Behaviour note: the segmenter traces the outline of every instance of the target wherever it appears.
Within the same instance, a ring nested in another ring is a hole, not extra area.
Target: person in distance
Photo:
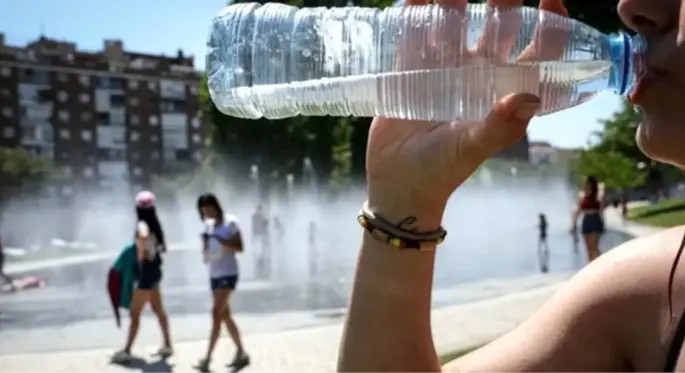
[[[594,371],[666,371],[685,370],[685,358],[682,349],[685,332],[685,263],[679,263],[684,227],[664,230],[654,235],[632,240],[593,261],[568,281],[548,303],[516,329],[483,347],[441,367],[431,337],[430,304],[436,245],[443,235],[439,229],[448,198],[484,160],[523,138],[530,120],[540,108],[540,98],[530,94],[521,93],[507,96],[495,104],[486,120],[474,123],[436,123],[375,118],[370,130],[367,152],[368,201],[358,220],[365,228],[349,309],[339,352],[338,371]],[[648,59],[630,99],[645,113],[636,135],[640,149],[652,159],[685,169],[685,122],[685,68],[685,2],[681,0],[619,0],[618,12],[625,25],[646,37]],[[549,43],[532,42],[526,53],[550,60],[559,48]],[[511,36],[494,28],[486,30],[482,38],[500,38],[499,47],[511,46]],[[566,16],[566,10],[561,0],[541,0],[540,8]],[[520,6],[523,0],[489,0],[493,7]],[[427,37],[412,49],[430,48],[431,37]],[[467,0],[443,0],[454,6],[464,6]],[[462,33],[453,29],[448,34],[455,40]],[[544,39],[546,30],[538,30],[536,41]],[[407,5],[421,5],[425,0],[409,0]],[[452,46],[469,44],[450,39]],[[419,247],[423,250],[407,250],[400,247]]]

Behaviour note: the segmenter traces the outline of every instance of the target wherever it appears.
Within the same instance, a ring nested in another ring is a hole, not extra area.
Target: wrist
[[[395,187],[387,188],[369,187],[368,205],[370,210],[375,214],[393,223],[398,224],[406,219],[411,218],[416,219],[413,223],[408,225],[408,228],[416,229],[419,232],[431,232],[437,230],[441,225],[446,203],[446,199],[442,198],[433,198],[426,196],[423,192],[419,192],[406,188]]]

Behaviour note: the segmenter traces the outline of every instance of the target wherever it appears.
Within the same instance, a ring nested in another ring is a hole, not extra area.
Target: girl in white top
[[[202,371],[208,371],[213,350],[219,337],[222,320],[225,325],[237,349],[234,359],[230,365],[234,371],[239,371],[250,364],[250,360],[243,347],[239,331],[230,311],[229,300],[232,293],[236,288],[239,274],[236,254],[243,251],[242,239],[237,219],[229,215],[225,215],[217,198],[212,194],[207,193],[200,196],[197,203],[200,217],[204,224],[202,239],[203,255],[209,267],[210,285],[213,295],[212,324],[207,352],[205,357],[198,363],[198,368]]]

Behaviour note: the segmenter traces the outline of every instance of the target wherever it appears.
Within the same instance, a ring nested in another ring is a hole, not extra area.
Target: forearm
[[[401,250],[374,240],[366,231],[363,236],[361,250],[347,317],[344,334],[339,353],[338,371],[436,371],[440,369],[432,338],[430,323],[431,294],[435,253],[431,252],[411,250]],[[370,198],[370,206],[381,216],[399,221],[406,217],[397,210],[391,212],[382,205],[374,205]],[[442,215],[442,210],[430,219],[423,219],[417,215],[417,222],[437,228]],[[409,210],[409,206],[400,206]]]

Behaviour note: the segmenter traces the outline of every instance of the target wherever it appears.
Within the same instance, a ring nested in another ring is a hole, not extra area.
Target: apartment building
[[[193,64],[193,56],[185,56],[181,50],[174,57],[128,52],[120,40],[105,40],[102,51],[92,52],[78,50],[76,44],[42,37],[24,46],[6,45],[4,35],[0,34],[0,146],[21,146],[51,158],[65,172],[69,181],[62,187],[64,195],[71,193],[74,185],[88,185],[100,188],[138,188],[148,183],[151,175],[162,172],[189,169],[201,161],[205,132],[199,117],[197,97],[200,77]]]

